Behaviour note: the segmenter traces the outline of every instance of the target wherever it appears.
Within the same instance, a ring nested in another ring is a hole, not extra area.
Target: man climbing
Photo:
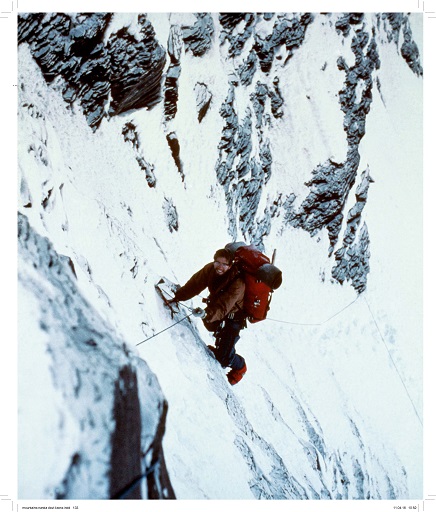
[[[243,303],[245,284],[236,266],[234,266],[232,253],[226,249],[219,249],[214,256],[214,261],[206,265],[189,279],[187,283],[176,291],[174,301],[181,301],[188,300],[201,293],[204,289],[208,288],[210,293],[205,301],[207,305],[206,309],[196,308],[193,315],[201,317],[207,330],[214,333],[215,340],[215,347],[209,346],[216,358],[223,368],[231,367],[231,371],[227,375],[229,382],[233,385],[239,382],[247,371],[246,364],[244,358],[236,353],[235,345],[239,338],[239,331],[246,326],[246,315],[243,309]]]

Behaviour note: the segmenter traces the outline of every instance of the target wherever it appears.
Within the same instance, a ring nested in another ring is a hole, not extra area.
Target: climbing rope
[[[365,296],[363,296],[368,309],[382,341],[399,378],[413,407],[415,413],[421,425],[423,425],[422,419],[420,417],[415,405],[404,381],[393,359],[376,320],[368,302]],[[356,298],[347,305],[325,320],[317,323],[300,323],[268,318],[266,320],[292,325],[309,326],[320,326],[328,322],[343,312],[359,300],[362,294],[359,294]],[[194,308],[192,308],[180,302],[177,303],[191,311],[191,313],[165,329],[144,340],[137,344],[137,346],[149,340],[170,329],[193,315]]]
[[[328,322],[351,306],[353,304],[361,297],[357,296],[353,301],[327,319],[321,322],[315,323],[303,323],[293,322],[268,318],[265,320],[287,324],[293,325],[308,326],[319,326],[324,324]]]
[[[135,345],[137,346],[159,335],[175,326],[185,320],[191,316],[192,316],[192,313],[189,314],[178,321],[168,327],[148,338],[147,338],[140,342]]]
[[[364,299],[370,313],[376,327],[382,341],[385,347],[391,361],[404,388],[409,399],[411,403],[417,417],[422,427],[423,423],[415,406],[411,396],[403,379],[392,357],[388,347],[383,336],[376,320],[368,302],[365,296]]]
[[[181,305],[190,311],[191,311],[191,313],[181,319],[168,327],[148,338],[136,344],[136,346],[137,346],[159,335],[175,326],[188,318],[193,315],[193,312],[195,308],[192,308],[186,305],[181,302],[176,302],[180,305]],[[165,293],[166,293],[171,300],[175,298],[171,296],[164,290],[161,290]]]
[[[360,296],[358,296],[351,302],[346,306],[327,319],[321,322],[315,323],[300,323],[274,319],[269,318],[265,319],[270,321],[293,325],[310,326],[318,326],[322,325],[326,323],[341,313],[353,304],[358,300]],[[191,313],[163,330],[156,333],[152,336],[136,344],[137,346],[159,335],[175,326],[191,316],[192,316],[194,309],[181,302],[177,303],[192,312]],[[168,293],[166,294],[172,299],[175,297],[170,297]]]
[[[421,425],[423,425],[422,419],[420,417],[415,405],[404,381],[393,359],[388,347],[386,343],[376,320],[367,300],[365,296],[363,297],[370,313],[372,319],[374,323],[382,341],[391,361],[402,384],[411,403],[415,413]],[[360,297],[360,294],[355,299],[346,306],[336,313],[327,319],[321,322],[317,323],[302,323],[292,322],[267,318],[267,320],[288,324],[294,325],[309,326],[319,326],[325,324],[344,311],[357,301]]]

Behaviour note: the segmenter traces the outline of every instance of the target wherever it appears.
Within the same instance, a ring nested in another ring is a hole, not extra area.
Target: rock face
[[[351,280],[353,286],[359,294],[364,291],[366,287],[367,276],[369,272],[369,260],[370,256],[369,247],[369,237],[367,225],[363,222],[362,229],[358,230],[361,223],[361,215],[367,201],[369,185],[373,181],[369,174],[369,168],[362,173],[361,182],[356,191],[356,203],[348,212],[346,228],[343,238],[343,246],[335,252],[335,258],[338,263],[332,270],[332,277],[342,284],[345,281]]]
[[[183,37],[186,47],[194,56],[199,57],[203,56],[210,48],[212,44],[212,39],[215,30],[212,17],[207,13],[196,14],[197,20],[193,26],[182,26]]]
[[[196,97],[196,101],[198,116],[198,121],[201,122],[205,116],[210,106],[212,98],[212,94],[208,88],[206,84],[201,83],[197,83],[194,90]]]
[[[161,100],[161,81],[166,58],[165,50],[156,42],[154,30],[146,15],[138,15],[138,23],[140,27],[139,40],[134,37],[125,28],[110,36],[107,46],[107,50],[110,60],[110,74],[109,79],[111,86],[111,92],[112,100],[110,106],[110,113],[115,115],[129,110],[153,106]]]
[[[227,58],[237,59],[234,73],[229,75],[229,88],[227,97],[220,109],[223,125],[215,167],[218,183],[224,188],[229,220],[229,236],[237,239],[238,229],[246,239],[263,246],[263,237],[268,233],[268,210],[275,211],[272,204],[283,204],[285,225],[306,230],[313,235],[326,228],[330,240],[329,257],[334,253],[339,267],[343,267],[344,251],[335,249],[345,216],[344,206],[355,183],[360,161],[359,144],[365,133],[366,116],[370,111],[375,70],[380,67],[375,30],[384,30],[390,42],[394,43],[412,71],[420,77],[423,73],[417,46],[413,39],[408,17],[401,13],[377,14],[377,26],[371,34],[365,26],[365,13],[346,13],[337,17],[333,28],[346,39],[352,38],[351,47],[355,60],[351,66],[340,56],[337,62],[338,69],[344,72],[344,86],[338,93],[348,145],[347,157],[344,162],[327,161],[317,166],[306,184],[310,191],[297,209],[292,192],[285,199],[271,198],[262,218],[256,219],[262,193],[271,176],[273,160],[268,132],[271,118],[278,120],[283,117],[286,107],[278,75],[271,81],[268,76],[274,64],[282,60],[284,67],[304,43],[307,31],[314,19],[312,13],[289,14],[220,13],[217,27],[211,15],[206,13],[197,14],[193,25],[172,25],[167,43],[169,64],[165,71],[166,53],[156,39],[154,30],[146,15],[140,14],[137,18],[138,31],[134,35],[125,27],[103,39],[113,17],[109,13],[73,14],[23,14],[18,19],[18,42],[28,44],[48,83],[61,76],[64,99],[69,103],[79,100],[91,127],[96,129],[104,116],[116,115],[131,109],[150,108],[162,99],[161,82],[163,86],[165,123],[171,122],[177,114],[179,79],[182,72],[181,58],[185,51],[200,59],[211,49],[217,29],[221,46],[226,48]],[[198,82],[194,88],[199,123],[211,107],[212,93],[207,83]],[[184,182],[185,176],[180,155],[183,151],[175,131],[168,127],[167,141],[176,166]],[[154,167],[147,163],[136,142],[136,159],[150,187],[155,187]],[[250,105],[242,112],[235,105],[236,88],[250,88]],[[361,275],[369,271],[369,252],[363,248],[358,260],[362,262]],[[132,142],[135,136],[127,124],[123,135]],[[332,277],[343,283],[342,272],[334,271]],[[361,292],[364,279],[351,282]],[[269,31],[256,29],[261,22],[271,26]],[[265,80],[253,82],[255,76],[264,76]],[[381,85],[377,76],[375,81],[380,92]]]
[[[286,220],[291,226],[303,228],[313,235],[325,227],[328,231],[330,240],[329,256],[331,255],[337,242],[343,219],[343,209],[355,180],[360,161],[359,144],[365,133],[365,120],[370,108],[372,97],[372,73],[380,64],[374,37],[370,40],[369,34],[363,30],[357,30],[351,45],[355,58],[355,64],[349,68],[342,58],[338,58],[338,68],[345,71],[344,87],[339,93],[341,109],[344,113],[344,129],[347,135],[348,148],[346,161],[338,163],[330,160],[324,164],[319,165],[313,172],[313,178],[305,184],[310,188],[310,193],[297,210],[293,208],[294,197],[288,198]],[[362,24],[362,15],[349,15],[336,22],[336,29],[347,36],[350,32],[350,26]],[[361,263],[361,267],[357,274],[364,275],[369,271],[368,254],[365,243],[361,254],[354,257],[355,264]],[[352,277],[352,285],[359,291],[364,291],[366,278],[356,278],[356,282]],[[340,250],[334,254],[339,267],[347,266],[346,261],[341,261],[345,256],[345,250]],[[340,282],[344,282],[337,269],[331,275]],[[359,87],[360,97],[357,92]]]
[[[78,427],[78,432],[69,442],[69,460],[65,459],[65,472],[62,478],[52,483],[52,487],[44,490],[44,497],[54,497],[58,499],[72,499],[89,498],[106,499],[119,497],[160,499],[175,498],[167,473],[162,448],[167,405],[156,379],[144,361],[131,353],[111,328],[85,300],[78,289],[73,265],[70,259],[56,253],[49,241],[36,233],[29,224],[26,216],[19,214],[18,225],[19,266],[18,271],[19,289],[27,296],[20,295],[20,300],[27,305],[30,296],[38,307],[28,311],[28,317],[40,325],[32,330],[21,328],[19,334],[20,351],[36,354],[40,350],[47,351],[52,361],[52,387],[63,396],[62,407],[50,400],[51,394],[45,400],[45,415],[59,415],[59,427],[54,435],[62,438],[69,433],[64,431],[68,416]],[[21,436],[31,435],[34,443],[47,442],[37,438],[35,426],[25,420],[26,408],[33,397],[20,395],[19,427]],[[45,347],[36,344],[35,338],[39,339],[39,329],[47,342]],[[146,483],[146,495],[142,494],[141,487],[133,485],[137,480]],[[28,473],[20,466],[21,481]],[[31,487],[30,482],[20,481],[23,487]],[[108,488],[105,483],[107,474],[110,475]],[[50,455],[46,454],[46,463],[50,464]],[[56,444],[59,440],[54,436],[52,443]],[[20,457],[22,465],[26,457]]]
[[[218,181],[224,188],[227,201],[229,220],[229,235],[236,239],[238,227],[245,238],[255,242],[262,248],[263,238],[268,232],[269,219],[265,218],[255,223],[255,219],[263,189],[271,177],[272,157],[268,135],[269,119],[271,115],[277,119],[282,118],[284,101],[280,91],[280,79],[275,77],[271,86],[262,81],[256,81],[254,92],[250,94],[251,106],[244,113],[244,117],[241,123],[235,105],[235,87],[247,87],[252,85],[253,77],[258,67],[265,74],[269,73],[277,51],[283,46],[287,54],[287,59],[291,58],[296,49],[303,43],[307,27],[313,20],[312,14],[304,14],[290,19],[285,16],[279,18],[274,24],[271,34],[263,38],[256,34],[255,27],[258,20],[253,14],[236,14],[230,13],[220,15],[220,22],[223,27],[221,42],[229,42],[229,57],[240,55],[248,40],[252,39],[252,46],[247,58],[238,69],[239,78],[231,81],[228,95],[220,110],[224,123],[220,142],[218,146],[219,156],[215,166]],[[235,28],[240,24],[244,26],[242,31]],[[253,145],[259,148],[253,156]]]
[[[164,200],[163,209],[167,225],[170,232],[178,231],[179,226],[178,215],[177,210],[173,203],[172,199],[166,198]]]
[[[222,44],[227,41],[229,42],[228,55],[232,58],[241,54],[245,44],[249,38],[253,35],[256,19],[256,15],[253,13],[221,13],[219,19],[222,29],[220,35],[220,43]],[[244,24],[242,32],[234,30],[241,24]]]
[[[45,498],[70,499],[88,498],[175,499],[162,448],[168,405],[152,371],[127,345],[116,329],[121,325],[133,346],[137,327],[145,337],[163,333],[155,298],[152,277],[170,272],[178,278],[174,265],[187,265],[195,244],[222,234],[267,250],[274,239],[287,248],[302,237],[339,287],[348,283],[359,294],[366,289],[370,268],[370,237],[375,209],[367,216],[375,170],[372,164],[362,168],[361,153],[374,93],[379,93],[389,119],[389,105],[384,100],[380,44],[395,46],[402,69],[416,81],[424,74],[407,14],[222,13],[166,16],[140,14],[127,18],[108,13],[31,13],[18,17],[18,39],[26,69],[22,71],[20,121],[25,127],[20,152],[19,287],[22,304],[19,347],[23,353],[50,359],[45,412],[53,418],[53,445],[63,449],[44,455],[58,472],[48,476],[39,489]],[[283,389],[293,402],[283,407],[267,391],[276,387],[259,383],[260,399],[249,413],[209,354],[194,323],[187,322],[170,331],[174,336],[144,354],[177,406],[185,389],[204,391],[197,381],[199,361],[224,415],[228,414],[235,435],[230,446],[244,464],[241,478],[254,499],[395,499],[406,496],[409,475],[395,456],[386,462],[389,471],[382,467],[381,458],[349,416],[345,430],[353,433],[337,448],[323,432],[323,426],[294,384],[301,382],[285,358],[281,368],[272,368],[277,359],[257,358],[257,364],[284,381],[292,374],[292,382]],[[192,460],[185,464],[183,450],[171,460],[182,493],[195,488],[196,497],[213,495],[198,483]],[[167,457],[204,411],[194,406],[188,423],[174,426],[183,414],[169,416]],[[257,422],[257,406],[263,399],[268,423],[288,436],[286,446],[274,445]],[[35,435],[26,410],[37,395],[28,389],[20,409],[21,439]],[[102,254],[120,261],[120,275],[107,280],[102,288],[95,273],[109,274],[100,259]],[[98,298],[92,307],[82,294],[79,266]],[[168,372],[177,368],[180,382],[188,383],[192,367],[194,385],[173,392]],[[86,215],[94,221],[90,247],[74,248],[88,227]],[[323,364],[337,355],[317,339],[312,348],[324,347],[319,368],[334,369]],[[322,34],[336,52],[302,52],[317,46]],[[77,126],[79,106],[94,133],[71,129]],[[33,475],[23,470],[28,452],[21,456],[20,483],[27,487]],[[325,112],[311,97],[312,91],[328,103],[329,122],[321,119]],[[118,297],[125,275],[134,279],[129,295]],[[331,139],[321,141],[335,115],[339,120]],[[114,316],[116,327],[96,309],[103,303]],[[322,287],[326,270],[316,268],[314,280]],[[31,222],[54,238],[52,243],[32,229]],[[304,59],[315,54],[316,69],[306,69]],[[293,354],[306,364],[305,344]],[[310,81],[324,76],[329,92]],[[307,124],[317,135],[316,141],[305,129],[305,114],[312,116]],[[54,249],[61,246],[73,254],[74,262]],[[131,168],[126,169],[122,157],[132,155]],[[342,416],[349,414],[347,405],[334,409]],[[295,332],[296,340],[307,341],[305,332]],[[37,78],[38,89],[30,94],[32,78]],[[339,400],[345,396],[338,378]],[[138,191],[128,180],[133,175]],[[280,340],[286,331],[276,329]],[[136,180],[138,169],[145,180]],[[106,246],[105,229],[111,233]]]
[[[400,49],[402,56],[414,73],[419,76],[423,76],[423,69],[420,62],[420,55],[417,45],[413,39],[413,37],[408,17],[402,13],[384,13],[381,17],[383,21],[388,21],[390,26],[390,31],[386,26],[390,40],[394,41],[397,47],[399,46],[400,37],[402,28],[403,42]]]
[[[360,163],[359,144],[365,133],[366,117],[370,111],[374,76],[380,65],[375,32],[367,32],[364,13],[348,13],[340,16],[335,23],[335,30],[345,38],[351,38],[351,47],[355,60],[351,66],[340,56],[337,62],[338,69],[345,72],[343,88],[338,92],[340,107],[344,115],[343,127],[346,133],[348,148],[346,161],[336,162],[330,159],[313,170],[311,179],[305,184],[311,191],[296,209],[293,192],[284,199],[271,200],[262,217],[255,221],[262,192],[270,178],[274,162],[268,137],[271,116],[279,120],[284,114],[286,104],[280,89],[280,78],[276,76],[271,85],[258,80],[254,86],[253,80],[259,68],[266,78],[277,59],[284,59],[284,66],[304,42],[308,26],[314,21],[314,15],[308,13],[300,15],[281,15],[277,17],[270,33],[259,35],[255,27],[261,17],[242,13],[220,14],[221,33],[220,42],[228,44],[228,55],[233,58],[242,54],[243,49],[248,56],[237,69],[237,75],[229,78],[230,86],[228,95],[220,110],[224,122],[216,167],[218,182],[223,186],[227,200],[230,237],[237,238],[238,228],[245,238],[263,247],[263,237],[268,234],[269,211],[276,212],[273,203],[283,204],[285,225],[306,230],[313,236],[323,229],[327,229],[330,241],[329,256],[335,255],[337,264],[331,276],[341,283],[349,279],[358,292],[365,290],[366,276],[369,271],[369,237],[367,224],[361,225],[360,244],[353,246],[354,255],[350,256],[351,248],[335,250],[345,217],[344,208],[355,182]],[[395,12],[377,16],[379,25],[398,46],[402,29],[403,42],[400,53],[417,76],[422,73],[417,46],[413,40],[407,16]],[[250,97],[252,104],[245,112],[238,112],[234,99],[236,87],[255,88]],[[344,271],[350,268],[350,257],[353,261],[354,272]],[[271,20],[273,15],[264,14],[263,20]],[[259,147],[257,154],[253,153],[253,147]],[[351,210],[347,217],[353,217],[355,213]],[[359,200],[359,207],[364,205],[364,201]],[[246,46],[252,41],[251,49]]]
[[[130,143],[135,153],[135,155],[139,168],[144,172],[147,183],[152,188],[156,186],[156,178],[154,172],[154,166],[146,161],[142,153],[141,146],[138,135],[136,127],[132,122],[127,122],[123,128],[122,133],[126,142]]]
[[[181,71],[180,58],[183,45],[182,33],[180,27],[172,25],[168,42],[168,52],[170,56],[170,63],[166,75],[164,88],[165,92],[164,112],[166,121],[168,121],[174,118],[177,112],[178,88],[178,81]]]
[[[167,134],[166,138],[175,164],[183,182],[185,178],[182,161],[180,157],[180,144],[176,132],[171,132]]]
[[[113,15],[108,13],[76,14],[56,14],[31,13],[18,16],[18,43],[28,43],[32,53],[49,83],[58,77],[62,78],[62,91],[65,101],[71,104],[76,100],[80,102],[90,126],[96,130],[105,115],[116,115],[128,110],[154,106],[161,98],[161,81],[166,58],[164,49],[157,43],[153,28],[145,15],[138,15],[139,35],[133,36],[125,27],[112,35],[105,44],[104,36]]]
[[[313,235],[325,227],[328,231],[330,240],[329,256],[333,253],[341,229],[344,216],[343,211],[351,189],[354,185],[360,161],[359,144],[365,133],[366,116],[369,112],[372,100],[373,73],[380,65],[375,39],[362,29],[354,28],[355,32],[351,45],[355,58],[355,64],[349,67],[343,58],[337,60],[338,69],[345,71],[344,87],[339,91],[340,105],[344,115],[344,128],[347,138],[348,147],[346,161],[337,163],[330,160],[314,169],[312,179],[305,184],[310,188],[310,193],[297,210],[293,208],[294,197],[289,197],[286,203],[286,220],[291,226],[303,228]],[[351,273],[345,272],[346,279],[352,278],[352,283],[356,290],[361,292],[365,289],[366,275],[369,271],[368,231],[365,224],[365,232],[360,235],[365,242],[353,249],[357,254],[350,255],[350,249],[346,252],[344,248],[337,251],[335,257],[338,263],[331,275],[341,283],[344,279],[344,272],[339,272],[339,268],[348,268],[351,257],[358,268]],[[361,15],[347,15],[336,22],[336,29],[347,37],[351,30],[351,25],[359,26],[363,19]],[[355,216],[350,212],[349,217]],[[363,208],[364,202],[359,204]]]

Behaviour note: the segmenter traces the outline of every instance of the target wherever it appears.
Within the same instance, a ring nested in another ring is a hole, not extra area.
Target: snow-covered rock
[[[149,468],[154,482],[136,488],[143,498],[220,499],[417,499],[422,497],[422,235],[420,229],[422,210],[422,17],[413,14],[349,13],[232,13],[50,14],[32,13],[19,16],[19,178],[20,426],[19,489],[21,498],[112,497]],[[197,318],[174,325],[155,293],[154,284],[161,275],[181,284],[212,258],[216,249],[235,239],[256,244],[270,256],[275,248],[284,283],[274,294],[268,319],[243,330],[237,346],[247,361],[248,374],[233,388],[205,346],[214,341]],[[31,477],[45,453],[47,464],[34,481]],[[38,443],[30,442],[36,424]]]
[[[113,330],[84,299],[77,287],[75,268],[70,258],[57,254],[48,240],[35,233],[24,215],[18,214],[19,261],[18,274],[20,305],[19,348],[19,449],[20,497],[24,499],[114,498],[124,494],[132,498],[172,498],[173,492],[167,473],[161,444],[164,433],[167,405],[156,378],[144,361],[133,354]],[[137,487],[129,488],[141,476],[144,481],[143,492]]]

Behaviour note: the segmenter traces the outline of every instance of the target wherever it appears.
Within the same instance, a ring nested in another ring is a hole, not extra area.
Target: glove
[[[205,310],[204,310],[199,307],[197,308],[195,308],[192,312],[195,317],[198,317],[202,319],[205,318],[206,314]]]

